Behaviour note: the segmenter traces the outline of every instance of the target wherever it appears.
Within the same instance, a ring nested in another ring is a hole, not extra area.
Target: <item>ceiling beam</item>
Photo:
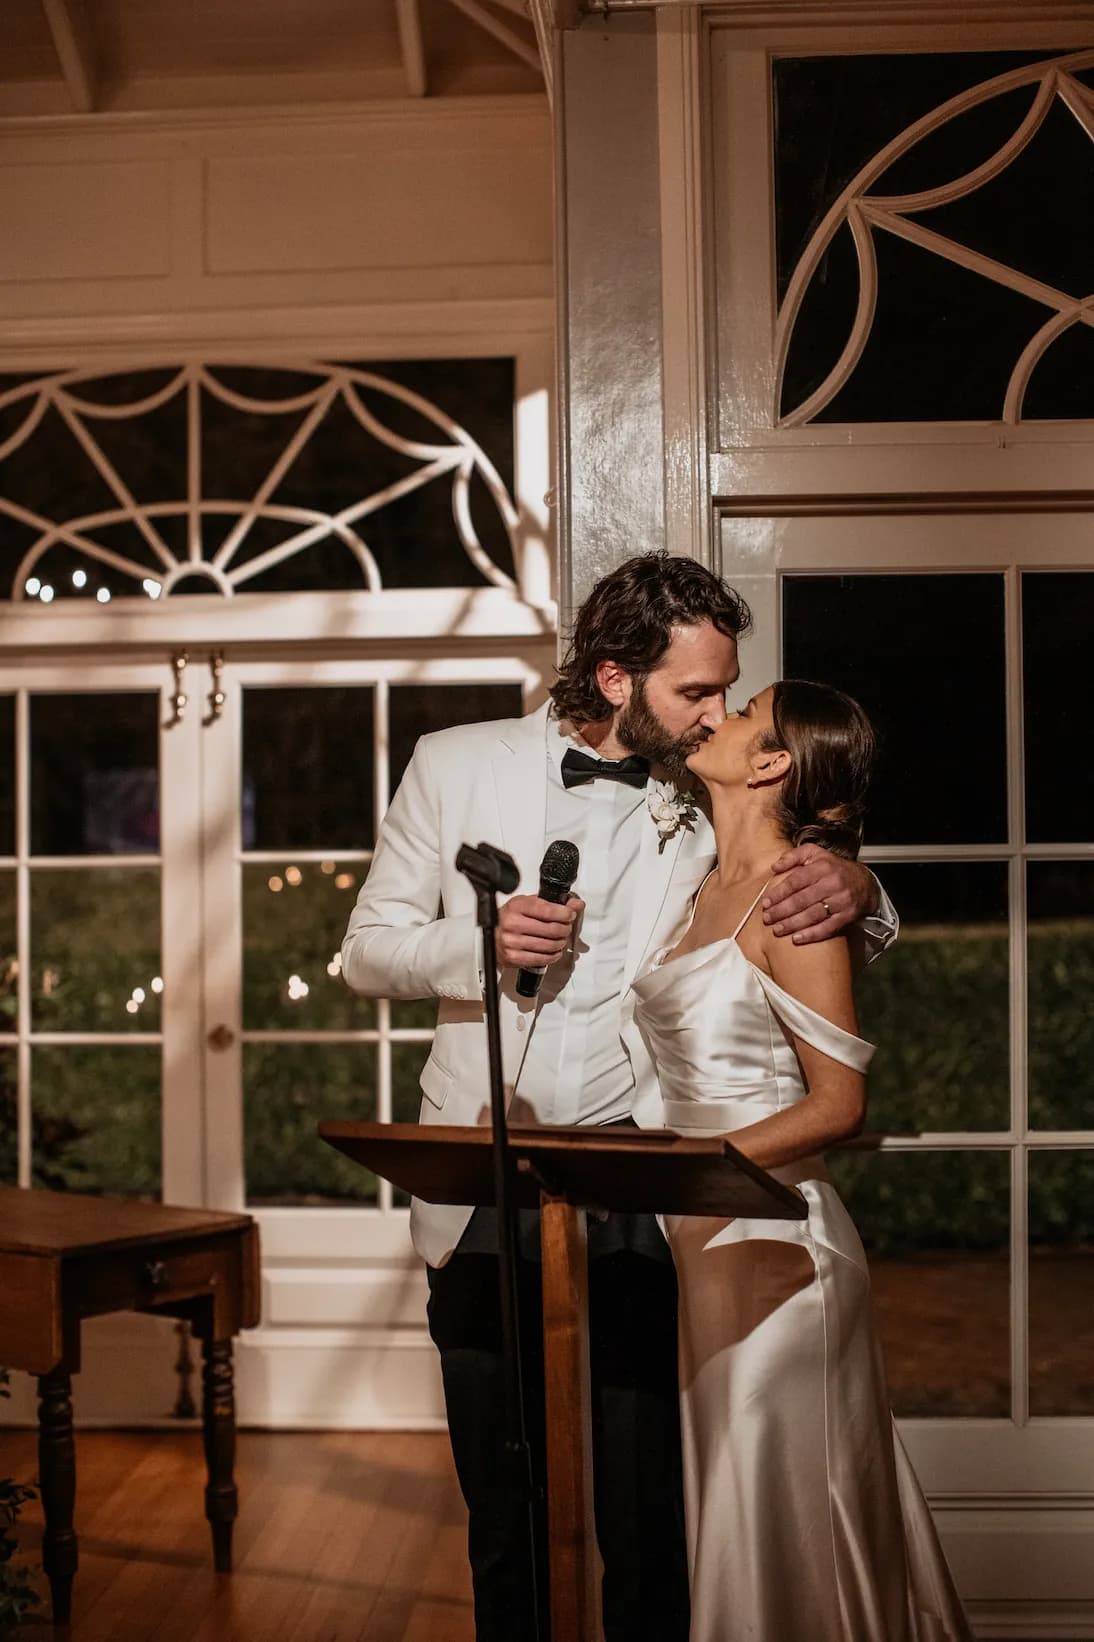
[[[451,0],[452,4],[478,25],[497,39],[526,64],[539,72],[543,69],[537,47],[526,38],[520,35],[476,0]]]
[[[427,69],[419,6],[419,0],[396,0],[397,19],[401,53],[408,85],[409,94],[414,97],[424,97],[427,93]]]
[[[96,105],[97,77],[94,43],[83,0],[40,0],[47,21],[74,112],[91,113]]]

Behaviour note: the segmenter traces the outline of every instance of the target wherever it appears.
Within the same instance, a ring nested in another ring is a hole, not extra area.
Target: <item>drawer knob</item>
[[[166,1280],[166,1266],[162,1260],[151,1260],[145,1263],[145,1274],[150,1287],[155,1290],[163,1287]]]

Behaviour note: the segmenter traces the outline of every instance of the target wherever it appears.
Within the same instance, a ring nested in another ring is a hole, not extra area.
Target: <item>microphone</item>
[[[578,848],[568,840],[557,840],[549,844],[541,861],[540,870],[539,898],[554,904],[563,904],[567,900],[578,872],[580,858]],[[537,995],[545,969],[522,968],[517,972],[516,991],[522,997],[531,998]]]

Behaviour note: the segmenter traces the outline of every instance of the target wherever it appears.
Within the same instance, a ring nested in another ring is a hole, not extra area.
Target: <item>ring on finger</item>
[[[830,917],[831,913],[829,903],[825,898],[821,903],[826,919]]]

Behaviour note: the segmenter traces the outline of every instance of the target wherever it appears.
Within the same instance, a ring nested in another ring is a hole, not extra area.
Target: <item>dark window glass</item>
[[[8,695],[0,697],[0,855],[12,855],[15,850],[15,697]]]
[[[53,1032],[147,1032],[160,1030],[160,994],[162,990],[160,873],[157,869],[91,869],[35,870],[31,877],[31,1028]]]
[[[1053,574],[1025,574],[1022,579],[1022,611],[1026,779],[1026,830],[1029,841],[1062,843],[1094,841],[1094,768],[1086,751],[1090,734],[1090,664],[1094,625],[1094,571]]]
[[[877,308],[866,349],[847,383],[813,419],[822,423],[951,420],[997,420],[1002,416],[1007,383],[1024,346],[1049,317],[1049,311],[1036,301],[880,229],[873,233],[878,265]],[[784,398],[784,414],[794,407]]]
[[[816,679],[842,688],[860,700],[878,730],[881,745],[866,823],[866,843],[999,843],[1007,837],[1003,580],[1000,575],[786,576],[783,580],[783,676]]]
[[[775,58],[772,69],[775,122],[775,182],[777,263],[780,300],[811,235],[835,200],[869,160],[906,128],[954,96],[1000,74],[1057,53],[992,52],[978,53],[881,54]],[[996,99],[919,144],[881,177],[872,192],[895,195],[932,187],[965,173],[997,150],[1021,118],[1032,91]]]
[[[1033,1152],[1029,1155],[1029,1309],[1030,1411],[1036,1416],[1094,1415],[1094,1381],[1089,1370],[1094,1354],[1094,1153],[1087,1151]]]
[[[367,871],[367,863],[331,858],[321,861],[254,863],[242,867],[243,961],[243,1025],[250,1030],[333,1030],[372,1027],[375,1022],[375,1002],[351,994],[341,977],[340,947],[354,899]]]
[[[877,304],[866,346],[849,380],[813,418],[826,423],[1000,419],[1008,380],[1026,342],[1051,316],[1053,309],[874,224],[870,230],[877,262]],[[990,53],[781,59],[773,64],[777,278],[780,303],[808,242],[828,210],[866,163],[917,120],[956,94],[1021,65],[1057,54]],[[1074,225],[1088,221],[1094,204],[1094,155],[1085,131],[1059,99],[1021,152],[997,174],[957,200],[915,212],[908,220],[962,248],[1079,298],[1094,282],[1094,244]],[[927,191],[971,172],[999,150],[1021,125],[1039,88],[1024,85],[978,103],[918,140],[867,187],[867,199]],[[783,416],[799,408],[824,379],[849,335],[861,281],[847,226],[842,227],[821,257],[794,323],[779,408]],[[1091,409],[1086,373],[1079,373],[1083,344],[1073,340],[1053,365],[1040,368],[1022,414],[1028,419],[1085,416]]]
[[[35,695],[30,703],[31,847],[34,854],[60,855],[154,853],[159,849],[158,696],[150,693],[82,694]]]
[[[390,692],[390,793],[395,792],[420,736],[442,729],[501,718],[520,717],[524,712],[522,690],[519,684],[460,684],[445,685],[414,685],[394,686]],[[483,779],[491,779],[489,769],[483,769]]]
[[[1009,1153],[874,1153],[848,1151],[830,1157],[831,1169],[862,1237],[869,1260],[876,1313],[894,1410],[900,1416],[1007,1417],[1010,1411]]]
[[[247,1205],[363,1205],[377,1202],[378,1178],[322,1141],[315,1130],[320,1121],[375,1121],[377,1114],[375,1045],[355,1043],[332,1044],[250,1043],[243,1048],[244,1160]]]
[[[326,375],[272,366],[209,366],[197,394],[201,423],[199,460],[204,506],[199,528],[202,559],[178,584],[177,592],[220,596],[222,589],[205,567],[228,544],[221,571],[253,570],[238,586],[251,593],[363,588],[367,582],[357,546],[324,525],[324,517],[345,514],[345,523],[367,546],[384,587],[483,586],[489,579],[465,552],[454,519],[453,467],[419,483],[423,470],[461,444],[455,425],[479,445],[510,497],[514,487],[514,361],[505,357],[352,364],[349,369],[368,373],[434,407],[441,419],[378,385],[359,383],[332,396],[316,421],[316,403],[285,404],[323,389]],[[188,459],[190,387],[177,368],[114,375],[67,385],[86,431],[125,488],[151,511],[143,526],[123,519],[86,523],[91,516],[125,512],[114,487],[54,406],[0,462],[0,597],[10,596],[17,567],[40,533],[4,511],[4,498],[44,520],[71,524],[91,542],[126,562],[108,563],[69,545],[54,544],[33,564],[27,598],[110,598],[158,593],[162,576],[189,557]],[[505,574],[515,574],[506,526],[478,466],[469,471],[468,506],[474,531],[488,559]],[[0,375],[0,441],[27,425],[41,378]],[[279,558],[277,548],[317,525],[316,538]],[[256,496],[268,514],[237,526]],[[288,446],[300,432],[303,447],[288,459]],[[163,404],[147,402],[166,388]],[[360,416],[347,400],[354,393]]]
[[[161,1189],[161,1053],[158,1047],[75,1045],[36,1047],[32,1054],[32,1155],[33,1185],[53,1189],[157,1199]]]
[[[1005,863],[938,863],[909,865],[887,863],[876,869],[901,918],[900,938],[881,960],[868,966],[855,985],[861,1033],[879,1047],[869,1070],[868,1130],[898,1134],[947,1131],[1006,1130],[1009,1126],[1009,961],[1007,871]]]
[[[242,830],[245,849],[369,849],[374,841],[373,808],[373,691],[367,686],[245,690],[243,697],[243,745]]]
[[[1029,1101],[1030,1125],[1040,1130],[1094,1129],[1094,862],[1073,863],[1041,862],[1028,865],[1027,892],[1028,920]]]
[[[1035,368],[1026,391],[1022,413],[1024,420],[1051,419],[1088,419],[1094,417],[1094,332],[1080,321],[1066,329],[1048,348]]]

